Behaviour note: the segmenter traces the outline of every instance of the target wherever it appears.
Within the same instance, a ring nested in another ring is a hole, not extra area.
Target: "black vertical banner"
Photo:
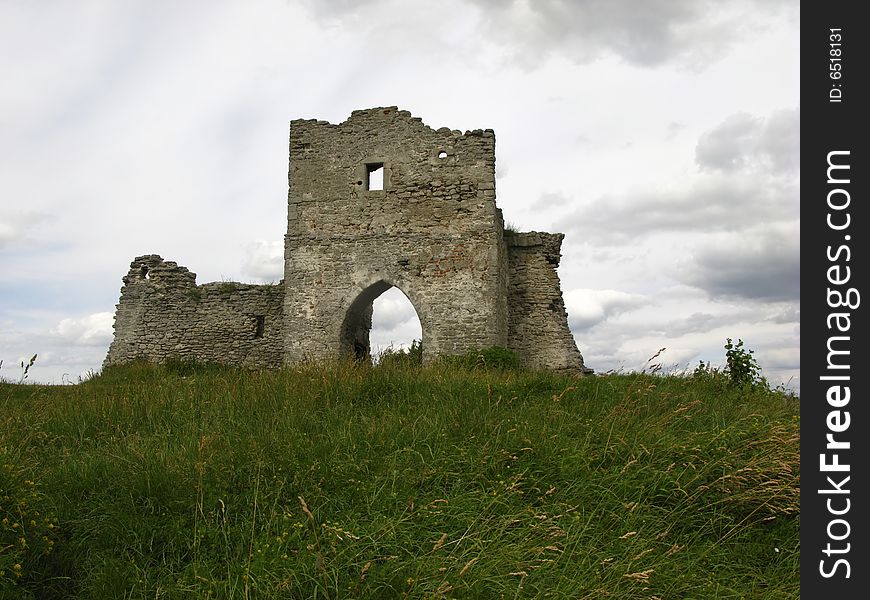
[[[866,51],[870,25],[858,13],[862,3],[840,2],[802,3],[801,28],[801,295],[802,299],[801,354],[801,594],[803,598],[867,599],[870,588],[870,532],[866,523],[870,505],[870,418],[868,386],[870,367],[865,361],[870,353],[861,349],[870,344],[867,325],[870,297],[866,284],[870,269],[866,237],[870,235],[870,214],[867,193],[868,165],[866,113],[870,112],[865,82],[870,65]]]

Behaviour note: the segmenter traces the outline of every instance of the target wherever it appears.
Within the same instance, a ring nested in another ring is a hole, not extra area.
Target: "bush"
[[[391,346],[383,350],[378,356],[377,365],[385,367],[399,367],[418,366],[422,364],[422,342],[419,340],[413,340],[409,349],[395,348]]]
[[[753,356],[754,351],[750,349],[744,349],[742,339],[738,339],[738,343],[734,344],[731,338],[728,338],[724,347],[726,350],[726,373],[729,377],[731,384],[739,387],[748,386],[762,385],[766,386],[766,381],[761,375],[761,368]]]

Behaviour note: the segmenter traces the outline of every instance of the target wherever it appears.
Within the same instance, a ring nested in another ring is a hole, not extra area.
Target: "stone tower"
[[[320,121],[295,121],[291,122],[288,224],[285,251],[285,321],[287,330],[301,333],[286,337],[285,353],[289,361],[368,351],[372,301],[384,291],[395,285],[407,296],[419,315],[423,333],[424,360],[439,354],[451,354],[507,343],[506,273],[500,267],[505,260],[502,219],[495,205],[494,138],[493,131],[453,132],[447,129],[433,130],[407,112],[389,108],[353,112],[347,121],[337,126]]]

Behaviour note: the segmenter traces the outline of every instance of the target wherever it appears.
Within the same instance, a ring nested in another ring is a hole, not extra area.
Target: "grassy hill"
[[[799,407],[796,399],[760,386],[734,386],[720,373],[699,371],[695,376],[607,375],[580,379],[510,370],[481,370],[442,365],[430,367],[332,365],[260,372],[172,364],[164,367],[137,365],[114,369],[77,386],[0,385],[0,598],[580,598],[584,599],[799,598]]]

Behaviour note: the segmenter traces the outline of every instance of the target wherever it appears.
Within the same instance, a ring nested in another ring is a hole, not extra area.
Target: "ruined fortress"
[[[588,370],[570,332],[557,272],[563,234],[508,231],[495,201],[495,137],[492,130],[457,131],[430,128],[408,112],[391,107],[354,111],[346,121],[337,125],[315,120],[291,121],[287,234],[285,238],[284,279],[275,286],[220,282],[197,285],[194,272],[154,254],[135,257],[125,278],[115,316],[113,339],[104,367],[140,359],[157,362],[175,358],[270,369],[295,362],[368,355],[373,301],[392,286],[398,287],[413,304],[421,324],[424,363],[438,357],[497,345],[512,349],[527,367],[580,373]]]

